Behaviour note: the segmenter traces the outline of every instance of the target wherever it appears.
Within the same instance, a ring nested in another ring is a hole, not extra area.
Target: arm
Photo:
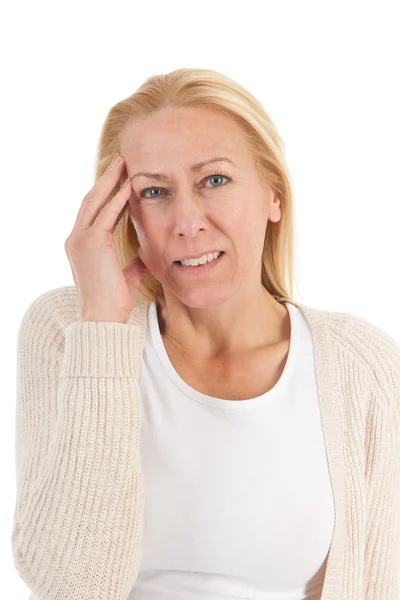
[[[392,337],[384,336],[377,358],[374,370],[374,389],[368,423],[369,433],[366,450],[366,484],[367,488],[366,503],[366,536],[364,594],[366,600],[384,599],[389,600],[400,600],[400,348]]]
[[[14,561],[18,573],[38,599],[70,600],[74,598],[85,599],[123,600],[127,598],[136,578],[140,556],[139,536],[142,519],[142,484],[139,457],[139,400],[138,377],[139,361],[135,357],[140,334],[139,327],[131,324],[78,321],[63,326],[60,307],[64,318],[67,313],[56,290],[44,294],[32,303],[23,318],[18,335],[16,439],[17,491],[12,536],[12,546]]]

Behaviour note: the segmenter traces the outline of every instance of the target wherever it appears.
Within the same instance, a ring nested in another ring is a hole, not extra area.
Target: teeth
[[[180,261],[181,264],[187,266],[196,266],[200,264],[205,264],[206,262],[210,262],[215,259],[218,258],[221,253],[222,252],[213,252],[215,253],[210,253],[204,255],[198,259],[193,258],[187,259]]]

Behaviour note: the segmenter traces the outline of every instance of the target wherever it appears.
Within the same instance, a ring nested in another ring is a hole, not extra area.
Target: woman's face
[[[245,143],[242,131],[230,117],[206,108],[181,108],[167,107],[139,122],[132,123],[125,129],[121,145],[121,154],[125,158],[127,173],[132,180],[133,193],[129,203],[130,216],[136,230],[140,246],[139,255],[151,274],[162,284],[166,297],[171,293],[188,306],[197,307],[219,304],[247,285],[259,288],[261,280],[261,257],[267,220],[276,221],[280,219],[279,200],[275,199],[271,190],[260,181]],[[208,271],[189,274],[175,265],[174,260],[197,256],[222,249],[224,254],[218,264]],[[191,166],[218,157],[218,161],[209,162],[193,170]],[[158,176],[135,175],[139,172],[158,173]]]

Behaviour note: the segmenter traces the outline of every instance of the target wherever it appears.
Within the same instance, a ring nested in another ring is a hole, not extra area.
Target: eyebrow
[[[235,168],[240,168],[234,161],[227,157],[215,157],[210,159],[197,163],[191,166],[190,169],[193,172],[198,172],[201,168],[207,164],[214,162],[228,162],[232,164]],[[158,173],[154,173],[141,171],[136,173],[131,177],[131,182],[135,177],[142,176],[159,180],[163,179],[168,180],[169,178],[168,174]]]

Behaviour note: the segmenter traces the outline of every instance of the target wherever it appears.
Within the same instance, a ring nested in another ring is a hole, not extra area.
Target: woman
[[[12,541],[16,569],[37,598],[122,599],[213,598],[220,592],[227,598],[277,598],[399,600],[400,562],[400,345],[388,334],[359,316],[309,307],[292,300],[293,218],[292,193],[281,139],[261,104],[239,84],[213,70],[182,69],[149,78],[135,93],[111,109],[101,132],[95,185],[85,197],[65,247],[76,285],[47,291],[31,303],[21,323],[18,343],[17,494]]]

